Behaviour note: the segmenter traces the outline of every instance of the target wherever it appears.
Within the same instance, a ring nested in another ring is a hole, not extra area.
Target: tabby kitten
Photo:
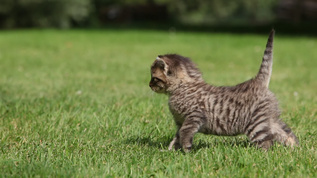
[[[298,145],[298,140],[289,127],[279,119],[280,113],[278,106],[278,102],[274,95],[268,88],[272,69],[273,57],[273,40],[275,32],[273,29],[269,36],[261,66],[258,73],[254,78],[235,86],[215,86],[207,84],[203,79],[201,73],[192,61],[188,58],[173,54],[159,55],[151,66],[151,80],[149,85],[154,92],[167,94],[169,97],[169,108],[174,118],[177,128],[176,134],[169,146],[169,150],[182,148],[186,152],[191,151],[194,134],[198,132],[206,134],[210,134],[228,136],[233,136],[241,134],[246,134],[252,143],[265,150],[271,147],[274,140],[286,145],[293,146]]]

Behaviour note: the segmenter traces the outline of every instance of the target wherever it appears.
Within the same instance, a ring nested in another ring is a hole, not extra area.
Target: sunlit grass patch
[[[266,43],[267,36],[254,35],[199,33],[174,33],[150,31],[88,31],[84,30],[62,31],[46,30],[42,31],[32,30],[30,31],[12,31],[0,32],[0,175],[4,177],[9,176],[66,176],[107,176],[120,177],[124,176],[141,177],[155,176],[160,177],[205,177],[209,176],[230,177],[316,177],[317,171],[316,140],[317,134],[316,55],[316,39],[312,38],[281,36],[277,30],[274,48],[274,63],[270,88],[279,99],[282,111],[282,118],[292,129],[299,138],[301,146],[294,149],[276,145],[266,153],[253,147],[245,136],[231,137],[219,137],[196,134],[193,151],[188,154],[166,151],[175,131],[174,122],[167,106],[167,97],[153,93],[148,86],[150,77],[149,67],[158,54],[171,53],[178,53],[191,58],[199,66],[207,82],[217,85],[233,85],[253,77],[258,70]]]

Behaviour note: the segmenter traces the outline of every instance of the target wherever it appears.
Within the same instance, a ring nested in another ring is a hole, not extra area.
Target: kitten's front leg
[[[172,150],[174,146],[175,150],[176,150],[180,148],[179,141],[179,139],[175,136],[173,140],[171,141],[169,145],[168,150]]]
[[[179,141],[179,128],[178,130],[175,135],[175,136],[172,141],[171,141],[169,145],[168,150],[172,150],[174,146],[175,151],[176,150],[177,150],[181,148]]]
[[[184,152],[188,152],[191,150],[192,146],[193,139],[194,135],[198,132],[199,128],[203,125],[203,119],[199,117],[188,117],[183,124],[179,131],[179,140]]]

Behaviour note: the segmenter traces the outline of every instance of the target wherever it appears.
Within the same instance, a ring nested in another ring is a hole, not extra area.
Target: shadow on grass
[[[234,137],[222,137],[214,136],[213,141],[206,141],[201,139],[195,140],[193,146],[192,151],[195,152],[201,149],[207,148],[211,148],[215,147],[220,148],[230,148],[241,147],[243,148],[252,147],[252,144],[246,139],[241,139]],[[164,150],[167,150],[170,142],[173,138],[169,136],[165,136],[157,138],[156,138],[149,136],[132,136],[128,138],[127,138],[124,143],[127,144],[131,144],[143,146],[147,146],[156,148]]]
[[[193,145],[192,151],[197,151],[201,149],[208,148],[234,148],[238,147],[243,148],[251,147],[252,146],[250,142],[246,139],[238,139],[234,137],[229,138],[227,137],[219,137],[215,136],[214,140],[211,142],[207,142],[203,140],[199,140],[195,143]]]
[[[127,144],[132,144],[146,146],[153,147],[161,149],[167,149],[168,146],[170,141],[172,140],[172,137],[166,136],[158,138],[154,138],[150,136],[132,136],[128,138],[127,138],[124,143]]]

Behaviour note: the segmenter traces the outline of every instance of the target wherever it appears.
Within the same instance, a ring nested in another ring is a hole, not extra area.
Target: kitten
[[[174,118],[177,128],[176,134],[169,146],[168,150],[182,148],[186,152],[191,151],[194,134],[198,132],[206,134],[210,134],[228,136],[233,136],[241,134],[246,134],[252,143],[265,150],[269,149],[275,140],[283,144],[291,146],[298,145],[298,140],[289,127],[279,119],[280,113],[278,106],[278,102],[274,95],[268,88],[272,69],[273,57],[273,40],[275,32],[273,29],[269,36],[261,66],[258,73],[254,78],[235,86],[215,86],[207,84],[203,79],[201,73],[192,61],[188,58],[173,54],[159,55],[151,66],[151,80],[149,85],[154,92],[167,94],[169,97],[169,108]]]

